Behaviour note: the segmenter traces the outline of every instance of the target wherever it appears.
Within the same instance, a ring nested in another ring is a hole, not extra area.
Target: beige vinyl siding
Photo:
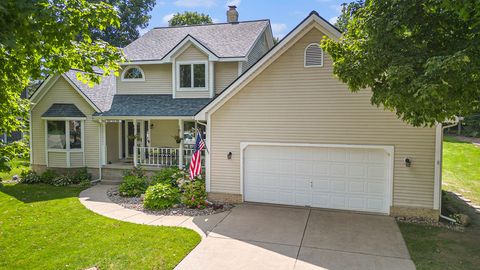
[[[208,56],[201,51],[193,45],[191,45],[176,57],[175,61],[179,62],[200,61],[208,61]],[[206,90],[194,90],[196,89],[188,90],[177,90],[175,94],[175,98],[210,98],[210,91],[208,90],[209,86],[209,74],[208,76],[209,69],[208,62],[206,68],[207,75],[206,82]],[[175,83],[178,84],[178,77]],[[177,89],[179,87],[177,84]],[[178,71],[177,72],[178,75]]]
[[[63,168],[67,167],[67,156],[66,152],[49,152],[48,161],[48,167],[59,168]]]
[[[31,102],[38,104],[32,109],[31,122],[32,120],[32,128],[31,132],[33,156],[32,157],[34,165],[47,165],[45,153],[46,149],[45,140],[45,121],[41,119],[41,115],[54,103],[74,103],[87,117],[84,123],[84,140],[83,145],[86,156],[86,166],[95,168],[98,167],[99,149],[99,124],[92,120],[92,116],[95,111],[75,89],[61,76],[49,89],[43,89],[47,91],[41,100],[39,102],[37,98]],[[63,163],[66,167],[66,155]]]
[[[81,152],[71,152],[70,155],[70,165],[73,169],[74,168],[84,167],[83,158],[83,153]]]
[[[116,78],[117,94],[172,94],[172,64],[153,64],[151,65],[141,65],[140,68],[144,71],[145,77],[145,81],[122,81],[120,76]],[[123,69],[118,72],[122,74]]]
[[[151,128],[151,147],[178,147],[179,145],[177,144],[172,136],[178,134],[179,127],[178,120],[151,120],[150,124],[153,124],[153,128]]]
[[[215,93],[218,94],[220,93],[238,77],[238,62],[217,62],[215,65]]]
[[[208,90],[203,91],[195,90],[190,91],[180,90],[182,91],[177,91],[176,94],[175,98],[209,98],[210,96],[210,94]]]
[[[106,129],[105,127],[106,132],[107,162],[111,161],[112,162],[118,161],[119,157],[119,123],[106,123]]]
[[[177,56],[175,60],[178,61],[204,61],[208,60],[208,56],[200,50],[195,46],[194,45],[190,45],[187,49],[185,49],[182,53]]]
[[[265,33],[259,38],[259,39],[256,43],[247,57],[248,57],[248,61],[243,63],[242,68],[243,71],[245,71],[258,61],[269,49],[268,46]]]
[[[416,128],[408,125],[397,119],[395,114],[370,105],[371,92],[367,90],[352,94],[344,84],[334,77],[332,70],[332,59],[325,54],[324,67],[304,68],[304,49],[309,44],[321,40],[323,34],[314,28],[283,54],[211,116],[211,144],[210,148],[211,158],[211,192],[240,194],[240,142],[266,142],[289,143],[381,145],[389,145],[395,147],[394,165],[393,206],[433,207],[435,138],[435,128]],[[413,161],[412,168],[405,167],[404,157],[410,157]],[[226,158],[227,152],[233,152],[231,161]]]

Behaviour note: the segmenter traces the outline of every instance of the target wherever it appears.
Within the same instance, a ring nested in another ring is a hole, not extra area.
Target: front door
[[[134,150],[135,134],[137,134],[137,144],[140,146],[146,146],[145,142],[149,139],[147,138],[148,128],[148,121],[137,121],[137,132],[135,133],[134,125],[133,121],[126,121],[125,129],[125,133],[126,135],[124,139],[125,149],[126,158],[130,158],[133,157]]]

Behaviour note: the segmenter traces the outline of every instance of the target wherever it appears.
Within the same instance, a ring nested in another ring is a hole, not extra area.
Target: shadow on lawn
[[[15,198],[20,201],[27,203],[46,201],[68,198],[74,197],[78,197],[79,192],[84,188],[76,187],[55,187],[50,185],[42,184],[24,185],[26,184],[11,184],[1,185],[0,183],[0,193],[3,193]]]

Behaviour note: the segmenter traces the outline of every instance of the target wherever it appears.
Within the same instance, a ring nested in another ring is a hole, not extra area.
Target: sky
[[[345,0],[248,0],[173,0],[169,1],[163,0],[157,0],[155,7],[150,13],[151,19],[148,27],[140,31],[141,35],[153,27],[164,26],[168,26],[168,21],[176,12],[195,11],[210,15],[215,23],[226,22],[226,11],[228,5],[236,5],[239,13],[239,21],[266,19],[270,19],[274,36],[280,38],[284,37],[287,33],[303,20],[312,10],[316,10],[321,16],[333,24],[340,13],[342,3],[349,1]]]

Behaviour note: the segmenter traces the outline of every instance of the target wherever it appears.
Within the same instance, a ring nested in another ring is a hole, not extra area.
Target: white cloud
[[[242,0],[228,0],[226,5],[228,6],[232,6],[233,5],[238,7],[240,5],[241,1]]]
[[[335,24],[337,22],[338,18],[338,16],[337,16],[330,18],[329,21],[331,24]]]
[[[150,30],[151,29],[144,28],[146,29],[138,29],[139,31],[140,36],[142,36]]]
[[[177,6],[186,7],[192,8],[190,7],[211,7],[215,5],[217,1],[213,0],[178,0],[173,3]]]
[[[167,4],[165,1],[160,1],[156,3],[156,6],[163,6]]]
[[[172,19],[175,14],[176,13],[172,13],[168,14],[162,17],[162,21],[163,25],[168,25],[170,20]]]
[[[219,23],[222,21],[220,19],[216,18],[212,18],[212,22],[215,23]]]
[[[273,33],[274,36],[277,37],[281,38],[285,35],[284,31],[286,30],[287,26],[286,24],[282,23],[272,23],[271,25]]]

